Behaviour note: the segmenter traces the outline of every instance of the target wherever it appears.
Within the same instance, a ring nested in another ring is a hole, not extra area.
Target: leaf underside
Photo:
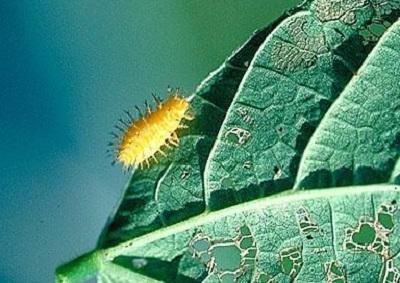
[[[399,17],[400,1],[374,0],[311,0],[288,12],[269,26],[257,32],[217,70],[209,75],[197,89],[191,107],[195,119],[187,123],[189,128],[179,132],[180,146],[168,152],[168,157],[147,169],[135,171],[118,208],[112,215],[99,240],[97,250],[60,268],[57,277],[59,282],[77,282],[97,274],[100,282],[258,282],[262,283],[285,282],[400,282],[400,213],[397,208],[400,198],[396,184],[400,184],[400,23],[395,21]]]

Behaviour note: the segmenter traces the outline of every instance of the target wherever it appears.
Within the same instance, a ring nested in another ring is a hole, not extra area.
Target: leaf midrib
[[[387,192],[400,189],[397,185],[386,183],[356,186],[351,186],[336,188],[300,191],[287,190],[281,193],[274,195],[239,204],[219,210],[211,212],[206,212],[170,226],[162,228],[153,232],[141,236],[102,251],[104,258],[110,261],[122,254],[143,246],[150,243],[168,236],[182,232],[191,228],[213,222],[233,214],[263,209],[280,204],[319,198],[327,199],[342,195],[355,195],[376,192],[376,191]]]

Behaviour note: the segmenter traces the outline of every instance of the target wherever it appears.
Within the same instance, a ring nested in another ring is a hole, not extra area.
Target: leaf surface
[[[400,82],[399,78],[400,72],[400,26],[397,22],[383,37],[381,41],[371,53],[366,61],[328,112],[312,137],[303,155],[298,176],[297,188],[306,188],[327,187],[354,184],[380,183],[388,180],[400,152]]]
[[[248,282],[257,283],[292,282],[395,282],[400,279],[399,190],[400,160],[400,105],[399,80],[400,20],[388,29],[376,45],[378,35],[366,30],[375,22],[388,26],[398,15],[400,4],[396,2],[359,0],[351,1],[316,0],[306,2],[254,36],[198,87],[192,102],[192,110],[196,118],[189,123],[189,129],[180,132],[181,144],[159,163],[148,169],[135,171],[118,209],[112,216],[99,241],[98,249],[58,269],[58,282],[77,282],[97,274],[101,280],[153,280],[161,282]],[[292,188],[327,188],[323,190],[296,191]]]
[[[340,7],[337,1],[313,1],[307,11],[299,12],[283,21],[268,37],[264,44],[257,53],[232,102],[207,162],[205,173],[205,194],[207,207],[211,210],[274,193],[293,186],[304,150],[310,138],[333,101],[338,97],[359,67],[367,53],[363,46],[364,37],[360,36],[360,30],[378,16],[373,6],[365,1],[352,1]],[[350,23],[346,17],[354,18]]]
[[[168,158],[158,157],[161,162],[143,170],[135,171],[118,208],[111,216],[99,240],[98,247],[105,247],[180,221],[203,212],[205,208],[216,209],[277,192],[292,187],[302,153],[311,135],[331,103],[347,83],[368,52],[362,45],[359,29],[375,16],[370,5],[348,5],[340,14],[355,13],[356,23],[348,24],[341,17],[331,18],[321,12],[324,5],[323,1],[308,1],[302,6],[288,12],[269,26],[257,32],[217,70],[211,74],[197,89],[190,108],[196,119],[188,123],[189,129],[178,132],[182,142],[179,147],[168,152]],[[219,128],[229,107],[229,111],[220,132]],[[252,60],[257,50],[256,58]],[[241,82],[240,90],[236,92]]]
[[[215,71],[210,74],[198,87],[191,103],[190,111],[195,119],[186,123],[190,128],[178,132],[181,141],[178,147],[168,152],[167,158],[157,156],[161,161],[157,164],[151,164],[151,167],[135,171],[127,187],[118,209],[112,214],[98,242],[99,247],[109,246],[131,238],[180,221],[204,211],[203,173],[208,154],[215,140],[226,111],[255,53],[268,35],[282,20],[296,10],[288,12],[265,28],[255,32],[247,42],[235,52]]]
[[[201,280],[207,272],[206,266],[211,264],[213,256],[215,261],[215,266],[209,274],[220,279],[230,272],[232,266],[242,282],[249,282],[260,274],[265,273],[277,282],[292,282],[296,277],[296,282],[323,282],[329,275],[328,265],[331,264],[341,270],[342,277],[349,282],[377,282],[387,261],[397,258],[400,248],[400,230],[393,227],[399,227],[400,215],[396,205],[400,200],[399,188],[393,185],[373,185],[371,186],[312,191],[262,199],[235,206],[186,221],[143,238],[138,238],[110,250],[110,256],[137,256],[172,261],[177,258],[182,262],[192,260],[194,265],[202,269],[204,274],[199,278],[190,278],[196,282],[207,282]],[[178,269],[177,278],[164,278],[164,282],[179,282],[190,274],[186,268]],[[231,266],[225,265],[222,251],[231,255]],[[384,226],[390,221],[394,226]]]
[[[125,268],[121,266],[108,262],[103,264],[102,268],[99,273],[98,278],[98,283],[130,283],[134,282],[147,283],[160,283],[160,281],[155,280],[137,273],[132,272]]]
[[[259,278],[267,278],[273,282],[331,282],[323,280],[331,278],[344,279],[339,282],[376,282],[385,277],[400,276],[400,231],[399,227],[400,215],[397,205],[400,201],[400,188],[395,185],[372,185],[361,187],[346,187],[327,190],[314,190],[267,197],[198,216],[174,225],[97,252],[98,261],[102,263],[112,261],[116,264],[115,269],[122,268],[114,276],[124,278],[142,273],[142,277],[156,272],[159,282],[228,282],[232,274],[237,277],[237,282],[263,282]],[[157,268],[166,268],[163,263],[171,270],[177,272],[157,272]],[[159,260],[160,265],[146,264],[155,258]],[[132,274],[121,275],[130,268]],[[143,260],[142,265],[134,262],[139,259]],[[226,263],[225,255],[230,257]]]

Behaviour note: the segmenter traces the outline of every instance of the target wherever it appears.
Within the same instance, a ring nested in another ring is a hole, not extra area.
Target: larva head
[[[180,128],[184,128],[183,121],[192,119],[192,117],[187,113],[190,105],[188,99],[180,95],[178,91],[173,91],[165,101],[156,100],[157,105],[154,111],[147,107],[146,113],[142,115],[136,120],[132,119],[127,123],[124,123],[126,127],[118,143],[116,150],[116,160],[122,164],[125,168],[136,167],[143,167],[143,163],[149,166],[149,160],[152,159],[157,162],[156,154],[166,155],[163,150],[164,147],[178,146],[179,140],[176,131]]]

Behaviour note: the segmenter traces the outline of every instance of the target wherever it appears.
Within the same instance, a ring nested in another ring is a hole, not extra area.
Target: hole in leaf
[[[193,256],[199,260],[207,269],[209,273],[213,273],[218,277],[221,282],[230,282],[233,274],[235,282],[241,276],[255,268],[257,253],[256,245],[250,229],[246,224],[236,229],[238,235],[236,237],[229,239],[213,239],[207,235],[201,232],[199,232],[193,236],[189,243],[189,249]]]
[[[367,217],[361,217],[358,226],[354,229],[346,229],[345,234],[344,248],[361,251],[364,250],[378,254],[385,259],[389,259],[389,236],[393,232],[395,224],[393,216],[398,207],[390,203],[381,204],[375,215],[375,219],[371,219]]]
[[[374,241],[376,233],[374,228],[369,224],[366,223],[361,225],[358,232],[354,233],[352,237],[352,241],[358,244],[365,246],[372,243]]]
[[[302,266],[303,262],[301,253],[301,249],[298,247],[290,247],[283,249],[280,253],[280,258],[282,271],[283,273],[288,275],[293,278],[298,274]]]
[[[232,244],[218,246],[214,246],[211,251],[212,256],[215,258],[215,262],[218,270],[223,271],[234,271],[240,268],[241,258],[241,251],[237,246],[232,243]]]
[[[338,261],[330,261],[332,262],[325,263],[325,269],[327,280],[328,283],[338,283],[340,282],[345,283],[346,281],[346,276],[344,268]]]

